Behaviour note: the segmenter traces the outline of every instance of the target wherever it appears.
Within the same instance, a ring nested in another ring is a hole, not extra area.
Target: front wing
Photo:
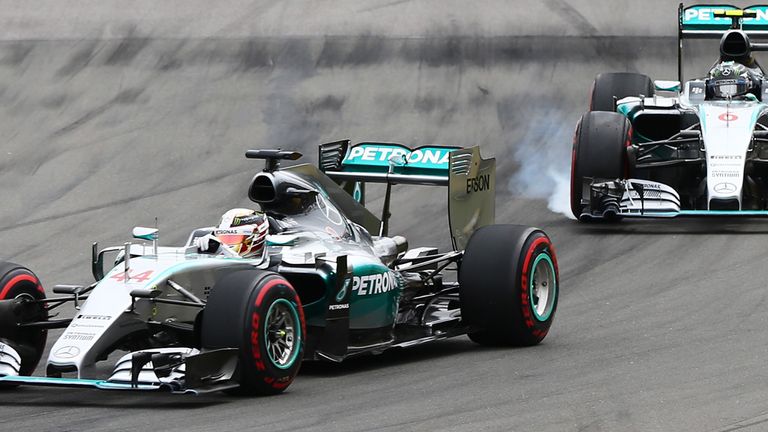
[[[697,210],[681,209],[681,201],[678,193],[671,187],[662,183],[647,180],[631,179],[606,180],[585,178],[583,186],[583,196],[589,196],[589,200],[581,203],[586,205],[585,209],[579,217],[580,220],[607,219],[622,217],[664,218],[683,217],[721,216],[762,217],[768,216],[768,210]]]
[[[183,348],[159,348],[139,351],[127,354],[118,361],[109,379],[93,379],[29,376],[18,375],[8,368],[4,369],[5,375],[0,375],[0,384],[4,384],[97,389],[102,390],[154,391],[160,391],[175,394],[191,394],[195,395],[231,389],[240,386],[237,379],[238,365],[238,349],[220,349],[201,352],[195,349]],[[17,355],[10,346],[4,345],[0,354],[10,357]]]

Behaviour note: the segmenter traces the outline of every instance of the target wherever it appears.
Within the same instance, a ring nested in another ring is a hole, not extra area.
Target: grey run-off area
[[[187,398],[35,388],[0,393],[0,413],[8,430],[323,430],[353,431],[366,430],[762,430],[768,417],[765,359],[768,344],[765,284],[766,222],[736,220],[623,223],[615,226],[583,226],[550,209],[567,209],[572,129],[587,105],[589,86],[595,74],[605,71],[639,71],[659,79],[675,79],[676,1],[574,1],[263,1],[119,2],[110,0],[79,3],[0,1],[0,256],[32,267],[46,284],[88,282],[90,242],[123,243],[134,225],[152,225],[158,216],[162,242],[179,243],[193,227],[212,224],[228,208],[247,205],[246,186],[259,164],[242,157],[247,148],[279,147],[303,151],[306,162],[316,162],[316,144],[339,139],[396,141],[407,144],[481,145],[484,155],[498,158],[497,222],[535,225],[546,229],[558,246],[562,294],[554,329],[542,345],[531,349],[481,349],[464,338],[354,361],[340,366],[308,364],[286,394],[275,398],[241,399],[219,396]],[[406,235],[412,244],[448,245],[443,189],[398,187],[391,230]],[[716,45],[695,46],[686,70],[702,76],[716,56]],[[379,209],[381,192],[373,193],[372,208]]]

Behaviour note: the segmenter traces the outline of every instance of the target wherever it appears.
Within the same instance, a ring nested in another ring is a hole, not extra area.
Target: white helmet
[[[269,225],[267,217],[264,213],[249,209],[237,208],[228,211],[223,215],[219,224],[216,228],[213,233],[221,243],[232,249],[241,256],[247,258],[254,258],[263,256],[266,250],[265,243],[268,231]]]

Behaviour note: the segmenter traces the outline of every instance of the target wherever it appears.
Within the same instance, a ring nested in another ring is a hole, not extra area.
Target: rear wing
[[[740,30],[747,34],[751,39],[768,39],[768,5],[754,5],[741,9],[735,6],[726,4],[705,4],[693,5],[686,7],[680,2],[678,10],[678,79],[682,86],[683,80],[683,41],[687,39],[717,39],[730,30]]]
[[[320,145],[319,157],[320,167],[328,176],[337,180],[354,179],[358,181],[397,184],[447,185],[449,178],[449,154],[460,147],[424,146],[413,149],[401,144],[391,143],[365,142],[351,145],[349,140]]]
[[[382,213],[379,235],[384,236],[388,235],[388,223],[390,215],[391,187],[396,184],[448,186],[448,196],[449,222],[453,244],[455,250],[463,250],[470,235],[479,227],[493,223],[495,216],[495,159],[482,159],[478,147],[464,149],[457,147],[423,146],[412,149],[402,144],[390,143],[366,142],[351,145],[349,139],[321,145],[319,149],[319,168],[329,177],[334,180],[357,201],[365,205],[365,183],[386,183],[386,192]]]

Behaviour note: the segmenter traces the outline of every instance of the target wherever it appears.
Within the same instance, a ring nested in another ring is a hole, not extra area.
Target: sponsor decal
[[[74,358],[80,354],[80,349],[75,346],[65,346],[55,351],[54,356],[56,357],[65,359],[70,358]]]
[[[343,163],[350,163],[375,164],[379,165],[388,164],[391,159],[394,162],[401,158],[408,165],[420,164],[423,165],[448,167],[450,154],[455,149],[451,148],[428,147],[412,150],[400,147],[368,145],[359,145],[352,148]]]
[[[732,113],[724,113],[719,116],[718,117],[719,120],[727,122],[732,121],[738,120],[738,116]]]
[[[363,195],[362,191],[361,182],[355,182],[354,187],[353,193],[352,195],[355,200],[359,203],[361,203]]]
[[[466,193],[469,194],[469,193],[482,191],[490,189],[490,174],[486,174],[474,178],[470,178],[466,180]]]
[[[739,172],[731,172],[719,171],[715,171],[711,173],[711,177],[714,178],[738,178],[741,176]]]
[[[319,194],[318,194],[316,198],[316,202],[318,207],[319,212],[325,215],[329,222],[335,225],[343,227],[344,223],[344,219],[341,214],[326,198]],[[335,233],[335,229],[333,232]]]
[[[716,193],[720,193],[723,194],[732,193],[736,192],[737,188],[735,184],[724,182],[723,183],[719,183],[714,186],[713,189]]]
[[[740,155],[711,155],[710,158],[712,160],[741,160],[743,157]]]
[[[354,276],[353,281],[352,290],[357,292],[358,296],[374,295],[388,292],[399,287],[393,273],[388,271],[388,272],[362,276]]]
[[[113,316],[101,315],[85,315],[81,314],[77,316],[77,319],[90,320],[111,320]]]
[[[230,229],[218,229],[213,231],[215,235],[228,234],[239,234],[239,232],[238,230]]]
[[[345,297],[347,293],[350,281],[348,279],[344,281],[342,289],[337,293],[336,297],[335,297],[337,302],[341,302]]]
[[[650,199],[661,199],[662,195],[661,191],[657,189],[643,189],[643,198]]]
[[[719,7],[715,8],[705,7],[700,8],[693,8],[685,10],[683,19],[684,23],[696,22],[703,21],[721,21],[728,22],[731,20],[726,18],[714,18],[714,11],[716,10],[733,9],[731,8]]]
[[[77,316],[77,319],[94,320],[110,320],[112,316],[102,315],[85,315],[81,314]]]
[[[231,225],[234,226],[253,224],[259,224],[263,222],[264,218],[261,214],[255,214],[251,215],[239,217],[234,217]]]
[[[74,333],[69,333],[65,334],[62,336],[62,340],[83,341],[88,341],[92,340],[95,336],[94,334],[82,333],[76,332],[72,332]]]
[[[260,347],[259,335],[260,323],[260,317],[258,313],[254,312],[251,319],[251,350],[252,357],[255,366],[258,371],[264,371],[266,367],[261,356]],[[258,306],[258,303],[255,305]]]
[[[250,235],[254,234],[254,229],[247,227],[242,227],[235,229],[217,229],[212,233],[216,236],[225,235]]]
[[[343,304],[333,304],[328,307],[328,310],[332,310],[330,311],[337,310],[342,310],[349,309],[349,304],[347,303]]]
[[[716,6],[694,6],[685,10],[683,16],[683,25],[708,24],[716,24],[723,25],[731,23],[731,18],[715,17],[714,12],[720,10],[734,10],[734,6],[724,5]],[[750,22],[752,25],[768,23],[768,10],[763,6],[757,6],[746,9],[756,13],[756,18],[743,18],[746,27]]]

